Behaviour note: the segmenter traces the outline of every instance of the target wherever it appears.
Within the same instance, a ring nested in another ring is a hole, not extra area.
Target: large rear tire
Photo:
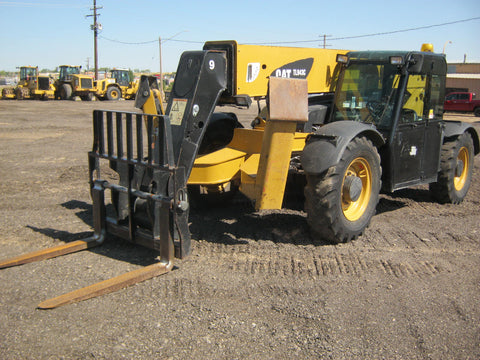
[[[106,97],[107,99],[112,101],[119,100],[121,96],[121,93],[120,89],[115,86],[111,86],[113,87],[108,88],[106,93]]]
[[[72,87],[68,84],[62,84],[61,88],[60,89],[60,99],[63,100],[70,100],[72,97]]]
[[[430,184],[429,188],[432,195],[439,203],[450,203],[457,204],[461,203],[467,194],[471,183],[474,165],[473,161],[474,153],[473,141],[470,133],[464,133],[454,140],[445,142],[442,147],[441,154],[440,170],[437,182]]]
[[[22,87],[18,87],[16,90],[16,99],[19,100],[23,100],[24,98],[24,92]]]
[[[313,236],[335,243],[347,242],[363,234],[375,212],[378,201],[381,184],[381,172],[380,157],[377,150],[370,140],[360,137],[352,140],[345,150],[339,163],[329,168],[325,173],[318,175],[307,175],[307,184],[305,188],[305,209],[307,213],[307,221],[311,229]]]

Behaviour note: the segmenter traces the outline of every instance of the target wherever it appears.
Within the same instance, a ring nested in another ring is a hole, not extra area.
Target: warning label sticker
[[[181,125],[184,115],[188,100],[186,99],[174,99],[172,103],[172,106],[169,113],[170,123],[173,125]]]
[[[246,82],[248,83],[252,82],[256,80],[259,74],[260,70],[260,63],[249,63],[247,66],[247,75]]]

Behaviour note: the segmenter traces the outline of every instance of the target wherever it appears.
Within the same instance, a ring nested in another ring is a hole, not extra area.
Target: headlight
[[[343,54],[337,54],[336,61],[339,63],[346,64],[348,61],[348,56]]]
[[[390,60],[390,64],[395,65],[403,65],[404,61],[402,56],[392,56],[388,59]]]

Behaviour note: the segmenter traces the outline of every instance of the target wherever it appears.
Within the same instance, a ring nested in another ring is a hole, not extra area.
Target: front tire
[[[68,84],[63,84],[60,89],[60,99],[63,100],[70,100],[72,97],[72,92],[73,94],[72,87]]]
[[[107,99],[112,101],[115,100],[119,100],[121,96],[121,90],[114,86],[111,87],[107,89],[106,97]]]
[[[23,88],[20,87],[16,89],[16,99],[18,100],[22,100],[24,99],[24,95]]]
[[[450,203],[457,204],[461,203],[467,194],[471,183],[474,165],[473,160],[474,152],[472,136],[468,133],[464,133],[452,141],[445,142],[442,147],[441,154],[440,170],[437,182],[430,184],[429,188],[432,195],[439,203]]]
[[[331,167],[324,173],[319,175],[307,174],[307,185],[305,189],[305,209],[307,213],[307,220],[314,236],[335,243],[347,242],[361,235],[369,224],[377,206],[381,184],[381,172],[380,157],[377,150],[370,141],[363,136],[352,140],[345,150],[338,164]]]

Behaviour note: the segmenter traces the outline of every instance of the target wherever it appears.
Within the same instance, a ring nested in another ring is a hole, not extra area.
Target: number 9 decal
[[[214,70],[215,68],[215,61],[213,60],[209,60],[209,68],[210,70]]]

